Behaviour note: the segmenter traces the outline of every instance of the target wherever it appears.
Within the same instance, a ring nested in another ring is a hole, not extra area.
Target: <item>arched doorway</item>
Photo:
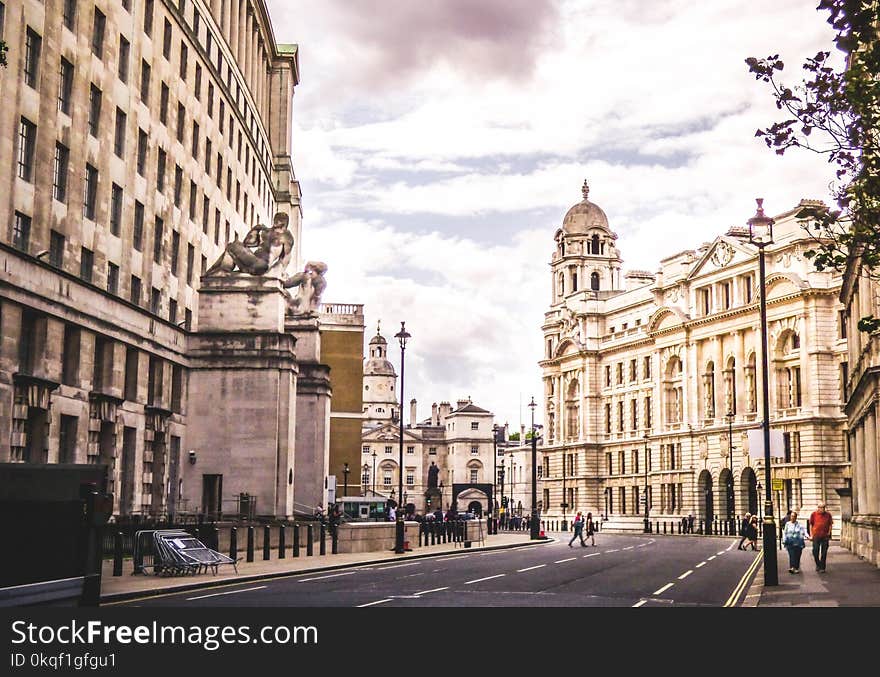
[[[741,511],[746,511],[753,515],[758,514],[758,504],[759,498],[757,488],[757,481],[756,476],[752,468],[747,467],[743,469],[741,477],[741,491],[742,497],[741,506]]]
[[[698,480],[698,517],[706,522],[711,522],[714,518],[714,498],[713,485],[711,473],[707,470],[703,470],[700,474]]]
[[[734,511],[735,506],[733,476],[729,468],[724,468],[719,475],[719,488],[722,488],[725,499],[723,505],[722,513],[726,519],[730,519],[735,516]]]
[[[467,511],[474,514],[478,518],[482,517],[483,508],[482,504],[478,501],[472,501],[468,504]]]

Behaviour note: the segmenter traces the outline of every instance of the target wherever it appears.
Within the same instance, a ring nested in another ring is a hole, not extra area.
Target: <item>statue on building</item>
[[[439,467],[432,461],[430,466],[428,470],[428,488],[436,488],[438,485]]]
[[[290,219],[286,213],[279,212],[274,215],[272,227],[259,224],[250,229],[243,240],[239,240],[237,233],[233,242],[228,243],[224,251],[213,265],[206,271],[205,276],[225,276],[236,272],[254,275],[266,275],[277,271],[278,276],[285,280],[287,267],[293,254],[294,238],[288,227]]]
[[[320,297],[326,286],[324,275],[328,268],[327,264],[319,261],[310,261],[306,263],[303,271],[292,276],[283,283],[286,290],[295,287],[299,287],[295,295],[288,291],[288,308],[293,316],[311,316],[316,314],[316,310],[320,302]]]

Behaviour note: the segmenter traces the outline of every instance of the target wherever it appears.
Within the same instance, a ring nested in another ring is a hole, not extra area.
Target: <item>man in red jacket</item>
[[[824,502],[820,502],[817,507],[817,510],[812,513],[808,521],[808,527],[809,535],[813,542],[812,552],[816,565],[816,572],[824,573],[826,569],[826,561],[827,553],[832,532],[832,517],[830,513],[826,511],[826,506]]]

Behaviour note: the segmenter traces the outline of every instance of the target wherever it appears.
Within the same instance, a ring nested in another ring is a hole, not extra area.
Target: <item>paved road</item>
[[[756,553],[737,551],[738,538],[653,537],[649,535],[602,534],[595,547],[567,546],[569,535],[559,534],[556,540],[509,549],[481,552],[462,549],[454,553],[397,563],[363,565],[327,572],[300,573],[289,577],[172,594],[127,602],[125,606],[155,606],[410,607],[516,607],[716,606],[741,602],[741,592],[753,572]]]

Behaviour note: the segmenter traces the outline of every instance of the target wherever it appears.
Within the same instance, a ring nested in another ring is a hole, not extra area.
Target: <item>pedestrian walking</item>
[[[576,516],[575,520],[573,522],[573,527],[574,533],[568,545],[573,548],[572,544],[578,537],[580,540],[581,547],[586,547],[586,544],[584,540],[583,534],[585,522],[582,512],[579,511]]]
[[[746,528],[746,537],[749,542],[743,549],[746,550],[751,546],[752,551],[757,551],[758,525],[757,516],[752,515]]]
[[[743,543],[747,540],[749,524],[751,518],[751,514],[747,512],[741,521],[740,526],[739,535],[742,537],[738,545],[738,550],[745,550]]]
[[[586,534],[591,540],[591,545],[595,547],[595,538],[594,540],[595,526],[594,521],[592,517],[592,513],[588,511],[585,521],[585,526]]]
[[[779,533],[778,531],[780,542],[780,548],[784,546],[783,540],[783,536],[786,524],[791,518],[793,510],[788,510],[785,515],[781,518],[780,522]]]
[[[789,511],[785,525],[783,535],[783,544],[788,552],[790,565],[789,569],[789,573],[796,574],[800,573],[800,561],[802,552],[805,546],[806,530],[804,526],[797,519],[797,511]]]
[[[820,502],[817,507],[817,510],[810,515],[808,522],[808,537],[813,541],[812,552],[816,566],[816,571],[823,574],[826,570],[827,553],[832,533],[833,520],[831,515],[826,509],[826,503]]]

